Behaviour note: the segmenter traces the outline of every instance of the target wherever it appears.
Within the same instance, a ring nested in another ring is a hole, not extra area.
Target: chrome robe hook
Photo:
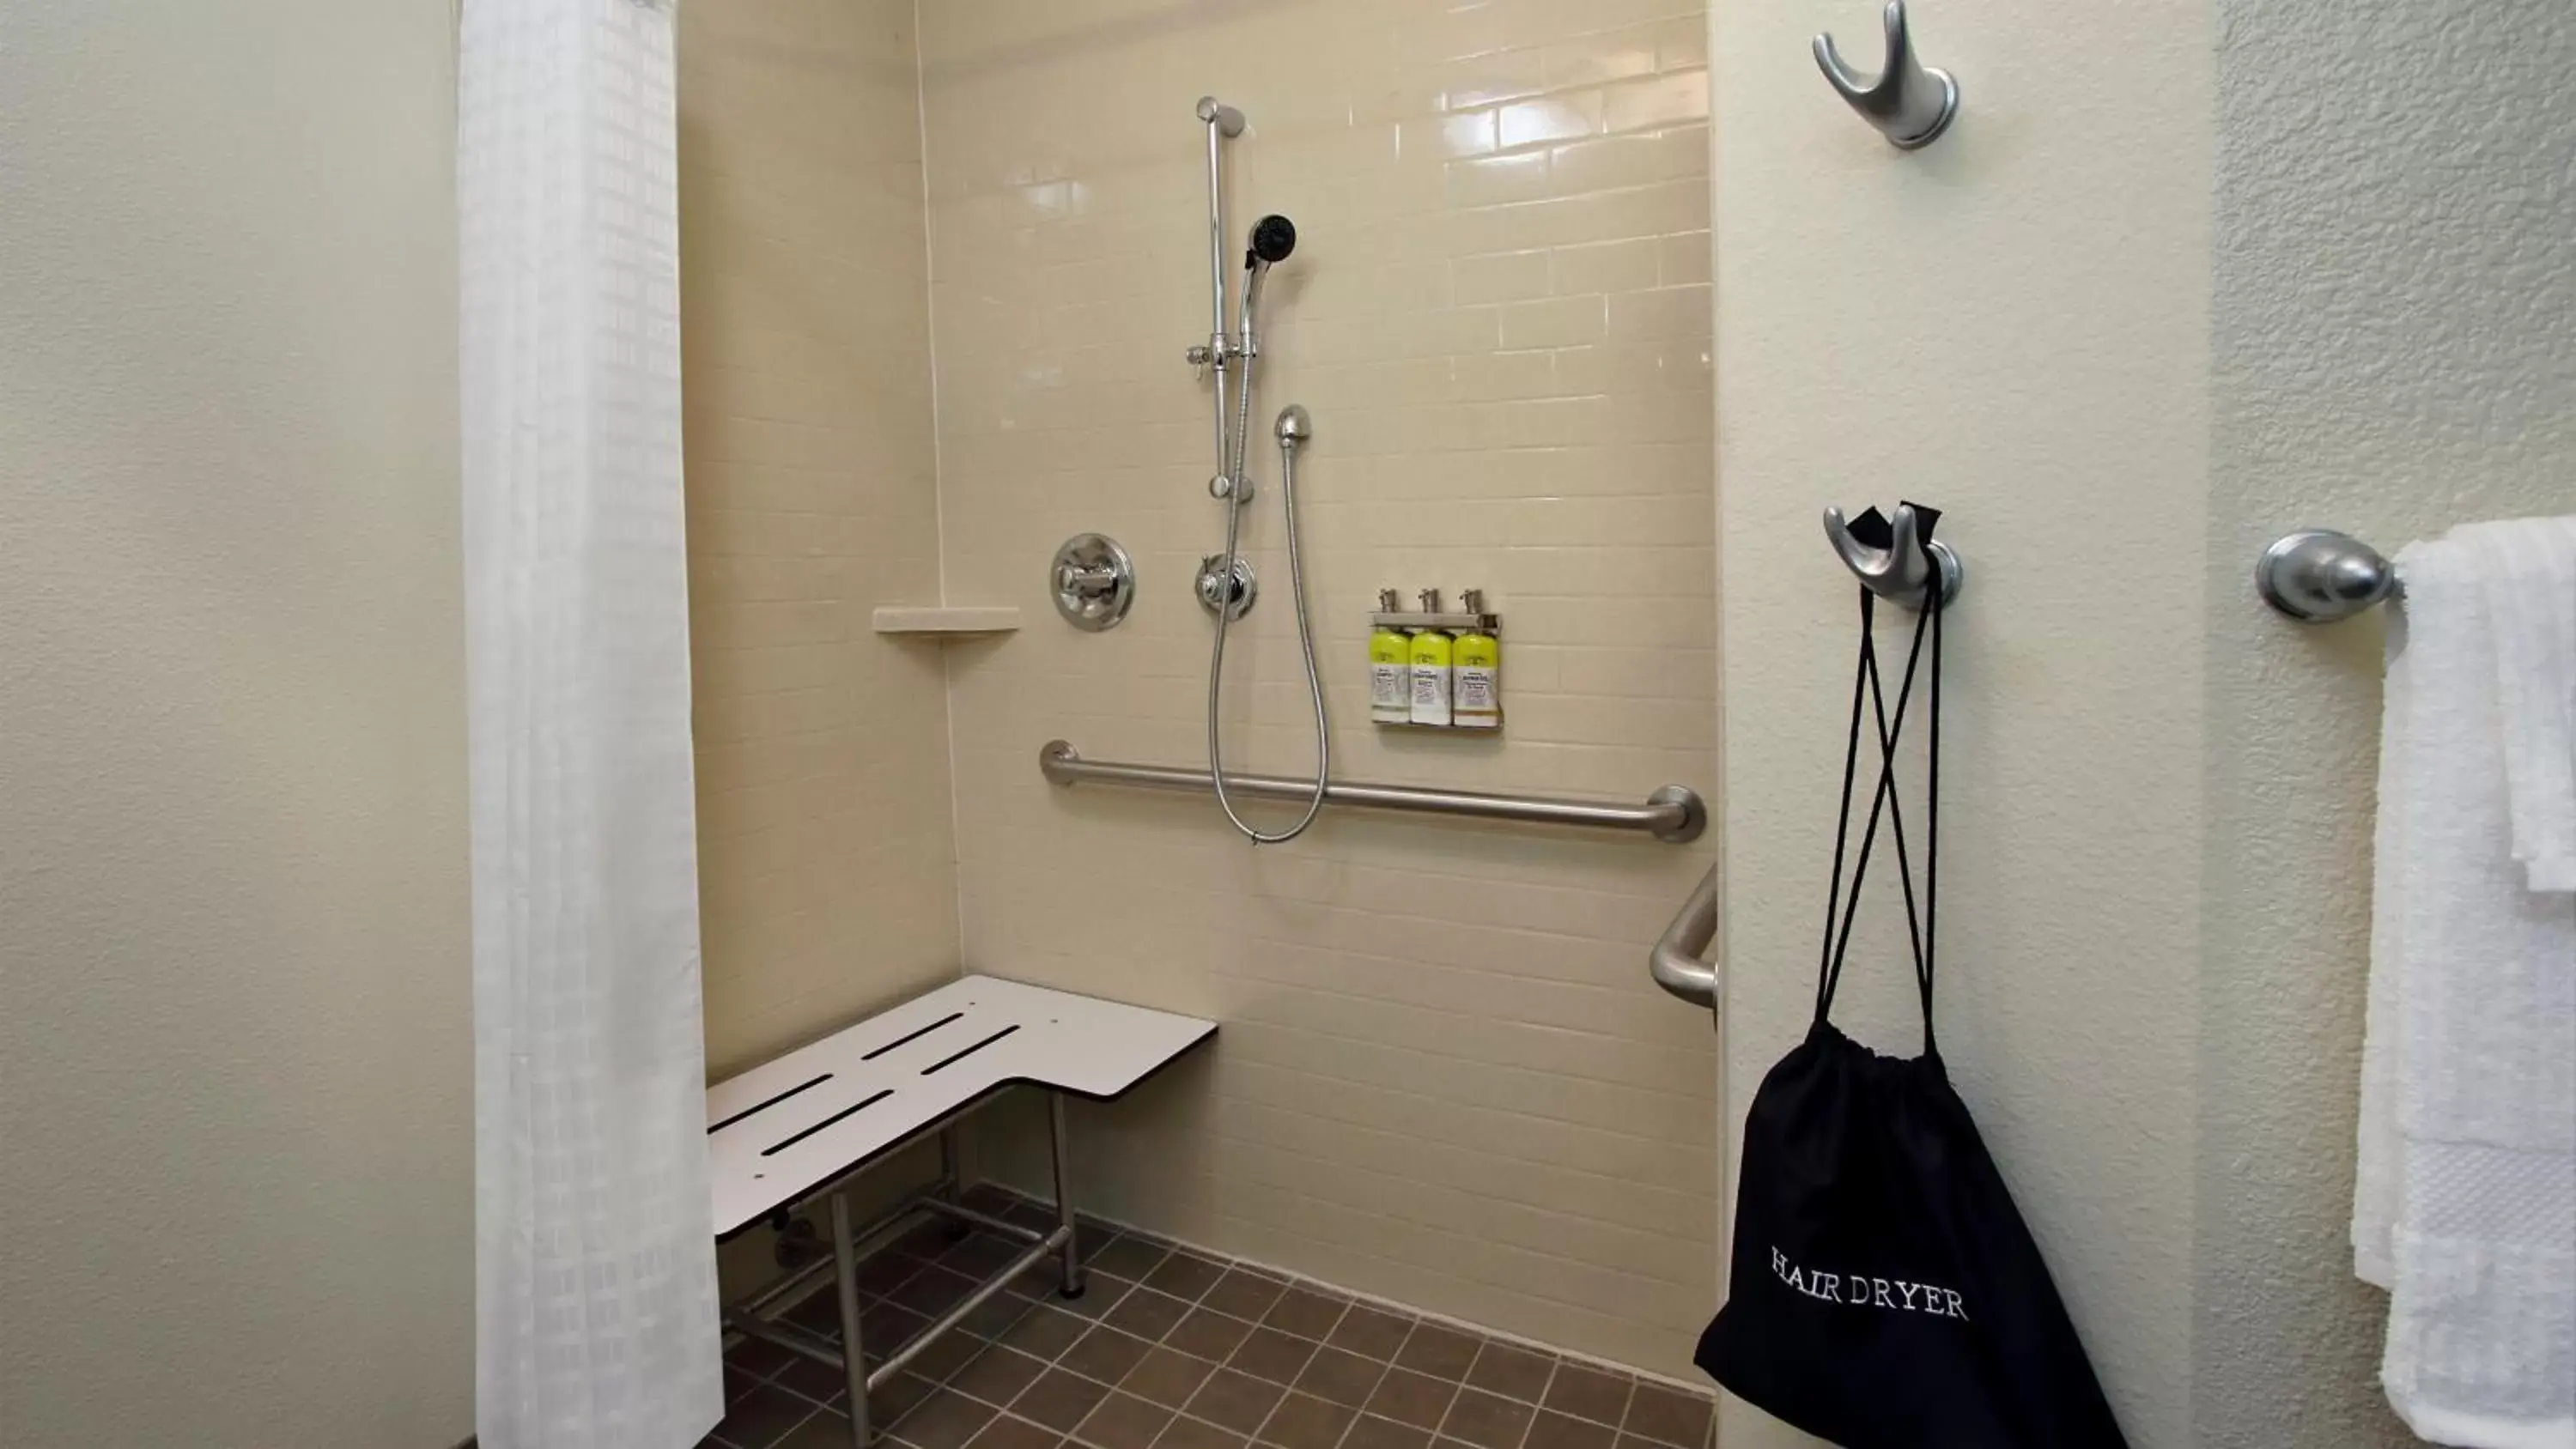
[[[1890,520],[1873,507],[1848,524],[1839,508],[1827,507],[1822,515],[1826,535],[1848,569],[1874,594],[1906,608],[1921,609],[1936,567],[1939,573],[1944,604],[1956,602],[1965,573],[1958,555],[1945,543],[1929,538],[1940,511],[1902,502]]]
[[[1828,80],[1848,103],[1899,148],[1912,149],[1926,145],[1940,135],[1954,117],[1958,104],[1958,86],[1949,72],[1923,67],[1913,54],[1903,0],[1888,0],[1884,14],[1886,57],[1884,68],[1875,78],[1858,74],[1845,65],[1828,34],[1816,35],[1812,52]]]

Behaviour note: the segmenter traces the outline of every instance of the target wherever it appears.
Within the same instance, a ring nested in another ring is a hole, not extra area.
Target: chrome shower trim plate
[[[1132,605],[1135,592],[1135,573],[1131,557],[1116,540],[1091,531],[1068,538],[1055,553],[1049,567],[1050,591],[1059,614],[1074,627],[1091,633],[1107,630],[1122,622]]]
[[[1223,581],[1226,554],[1204,555],[1196,577],[1194,590],[1202,607],[1212,616],[1218,612],[1226,592]],[[1257,577],[1250,561],[1238,555],[1233,559],[1231,603],[1227,618],[1239,620],[1250,610],[1257,598]]]

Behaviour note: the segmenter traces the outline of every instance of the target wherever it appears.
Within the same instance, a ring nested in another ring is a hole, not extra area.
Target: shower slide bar
[[[1676,844],[1698,839],[1706,828],[1707,808],[1698,793],[1682,785],[1665,785],[1652,792],[1642,804],[1336,781],[1326,784],[1325,803],[1332,805],[1508,821],[1639,832]],[[1196,793],[1214,793],[1213,777],[1207,769],[1087,760],[1061,738],[1042,746],[1038,760],[1047,780],[1062,787],[1088,782]],[[1225,775],[1228,792],[1252,798],[1304,801],[1313,796],[1313,780],[1229,772]]]

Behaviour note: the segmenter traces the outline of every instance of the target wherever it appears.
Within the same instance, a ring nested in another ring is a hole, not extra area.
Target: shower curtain
[[[476,1099],[478,1437],[483,1449],[676,1449],[696,1443],[722,1414],[720,1351],[707,1179],[680,434],[673,34],[669,0],[465,0],[460,28],[458,177]]]

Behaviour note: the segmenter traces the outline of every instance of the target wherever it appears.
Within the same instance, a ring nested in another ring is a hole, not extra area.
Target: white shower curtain
[[[706,1159],[680,430],[673,34],[667,0],[465,0],[461,24],[458,164],[477,1122],[478,1434],[483,1449],[678,1449],[698,1441],[723,1412]]]

